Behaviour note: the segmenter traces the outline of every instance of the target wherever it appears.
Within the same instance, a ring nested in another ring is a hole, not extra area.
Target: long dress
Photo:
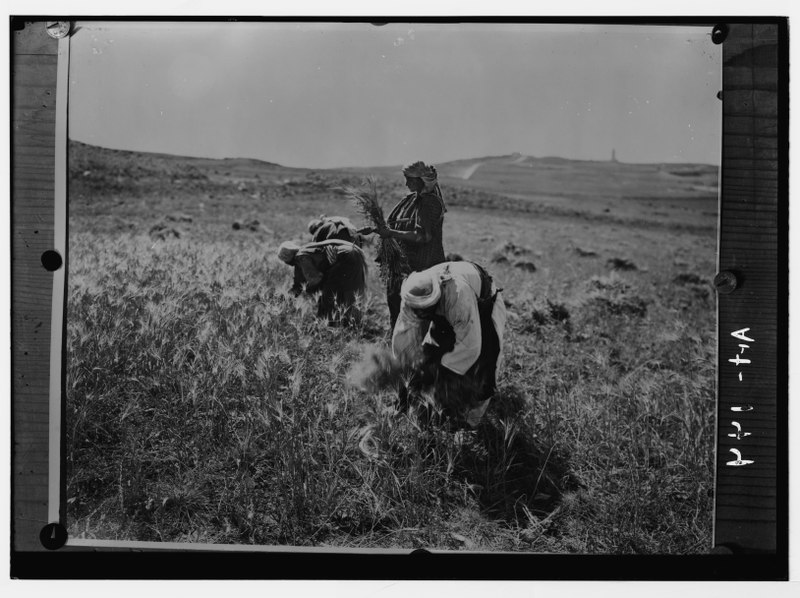
[[[443,247],[443,222],[446,209],[442,198],[437,194],[428,192],[422,193],[413,192],[409,194],[394,207],[387,218],[388,228],[405,232],[412,231],[422,235],[424,240],[421,244],[397,240],[406,257],[411,271],[421,271],[445,261],[445,253]],[[394,328],[400,309],[400,289],[402,279],[387,282],[387,302],[389,307],[392,329]]]

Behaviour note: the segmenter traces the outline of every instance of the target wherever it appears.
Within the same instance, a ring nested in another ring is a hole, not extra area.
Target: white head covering
[[[441,286],[440,281],[437,275],[429,271],[414,272],[409,275],[403,283],[401,287],[401,299],[410,307],[414,309],[425,309],[431,307],[437,303],[441,296]]]
[[[291,263],[300,249],[300,246],[293,242],[288,241],[281,244],[279,248],[278,255],[279,259],[288,264],[292,264]]]

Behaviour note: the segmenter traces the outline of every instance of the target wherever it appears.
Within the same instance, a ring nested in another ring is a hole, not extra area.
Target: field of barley
[[[68,523],[72,538],[278,545],[600,554],[686,554],[707,552],[711,544],[715,386],[715,298],[716,200],[706,171],[679,170],[652,175],[677,181],[673,197],[657,197],[652,179],[639,190],[620,191],[620,174],[610,177],[599,204],[591,202],[586,168],[569,164],[582,188],[557,200],[551,178],[540,201],[499,169],[484,176],[441,178],[448,209],[444,227],[445,251],[485,264],[502,289],[509,312],[504,370],[489,413],[477,431],[454,433],[395,410],[392,392],[367,393],[350,383],[359,362],[372,348],[386,344],[388,313],[370,245],[370,287],[361,322],[352,328],[331,327],[316,318],[314,300],[290,296],[292,270],[275,257],[283,240],[307,241],[306,222],[319,214],[346,215],[365,225],[338,189],[361,183],[363,172],[302,170],[244,160],[203,160],[113,151],[72,143],[70,151],[66,430]],[[387,208],[405,192],[399,172],[375,171]]]

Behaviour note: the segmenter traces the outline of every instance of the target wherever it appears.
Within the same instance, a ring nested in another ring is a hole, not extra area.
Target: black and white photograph
[[[715,484],[718,224],[722,121],[722,51],[705,25],[410,20],[379,22],[336,20],[77,20],[71,31],[68,82],[68,276],[66,281],[63,455],[67,531],[71,542],[83,546],[139,543],[347,550],[618,555],[697,555],[711,551]]]

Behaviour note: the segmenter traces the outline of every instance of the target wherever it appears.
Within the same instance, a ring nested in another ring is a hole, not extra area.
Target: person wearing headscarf
[[[336,239],[350,242],[360,247],[362,246],[362,238],[357,229],[347,217],[321,215],[320,217],[312,220],[308,223],[308,231],[312,237],[312,242],[318,242]]]
[[[401,402],[408,402],[408,395],[430,386],[434,389],[434,397],[449,418],[476,427],[495,393],[497,376],[501,366],[506,310],[500,291],[482,266],[471,262],[443,262],[420,272],[411,273],[402,285],[400,313],[392,334],[392,354],[402,363],[416,364],[416,369],[408,388],[401,390]]]
[[[412,191],[393,208],[387,218],[387,226],[375,229],[367,227],[358,231],[365,234],[374,232],[381,236],[396,239],[404,253],[411,271],[421,271],[445,261],[442,234],[444,215],[447,210],[438,181],[438,174],[435,167],[418,161],[403,168],[407,188]],[[400,309],[400,287],[402,279],[387,282],[387,301],[390,313],[391,327],[394,328]]]
[[[292,242],[282,242],[277,255],[286,264],[294,267],[294,278],[291,290],[296,297],[303,292],[310,294],[320,293],[317,316],[328,318],[332,323],[340,312],[347,323],[354,318],[354,305],[366,290],[367,266],[365,257],[361,249],[352,243],[335,239],[311,243],[301,246]]]

